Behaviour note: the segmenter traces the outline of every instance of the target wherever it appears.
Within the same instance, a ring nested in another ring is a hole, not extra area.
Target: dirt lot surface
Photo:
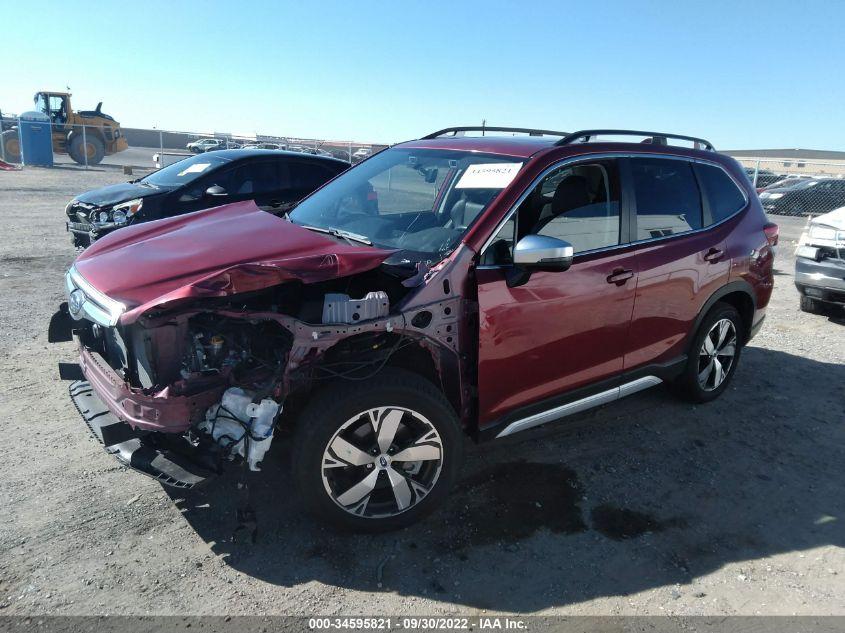
[[[705,406],[688,406],[660,387],[581,417],[575,424],[537,429],[498,443],[469,447],[461,482],[442,511],[406,531],[376,536],[337,535],[300,514],[286,469],[288,454],[284,438],[275,441],[256,500],[261,529],[257,545],[233,542],[236,479],[233,472],[190,494],[172,490],[120,466],[91,439],[57,376],[56,363],[74,359],[73,344],[47,345],[47,320],[63,297],[62,276],[75,255],[63,225],[63,207],[75,193],[126,178],[116,171],[29,170],[0,173],[0,210],[5,232],[0,244],[0,391],[2,438],[0,455],[0,614],[423,614],[500,612],[585,614],[845,614],[845,317],[801,314],[792,280],[794,244],[804,223],[783,218],[775,294],[764,329],[744,352],[732,387],[720,400]]]

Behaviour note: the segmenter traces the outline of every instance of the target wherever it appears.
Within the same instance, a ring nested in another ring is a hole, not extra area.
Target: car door
[[[632,208],[635,225],[630,231],[637,242],[637,266],[639,277],[625,360],[626,371],[647,365],[668,363],[680,359],[695,319],[712,293],[728,281],[730,266],[726,244],[732,223],[722,222],[708,228],[700,187],[692,163],[688,160],[658,157],[635,157],[628,159],[634,196]]]
[[[524,196],[517,209],[493,237],[484,250],[477,272],[479,317],[478,381],[479,427],[489,427],[509,417],[553,407],[561,399],[568,399],[576,389],[599,385],[622,372],[625,345],[637,281],[636,257],[628,246],[625,204],[622,195],[617,159],[566,162],[552,168]],[[513,270],[512,257],[514,243],[527,234],[547,235],[570,241],[575,251],[572,266],[564,272],[534,271],[523,285],[511,286],[507,280]]]

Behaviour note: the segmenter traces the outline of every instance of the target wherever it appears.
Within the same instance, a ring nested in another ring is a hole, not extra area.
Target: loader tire
[[[87,165],[94,165],[99,164],[103,159],[105,155],[105,147],[103,141],[99,138],[92,135],[88,135],[85,140],[85,146],[83,143],[83,135],[74,133],[70,139],[68,146],[68,152],[71,158],[77,163],[81,165],[86,165],[86,149],[87,151]]]
[[[21,148],[17,129],[4,131],[2,134],[2,147],[3,151],[0,159],[2,159],[9,163],[21,163]]]

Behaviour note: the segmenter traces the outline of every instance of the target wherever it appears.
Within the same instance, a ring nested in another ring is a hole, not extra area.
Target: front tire
[[[811,314],[820,314],[822,311],[822,306],[820,302],[812,298],[805,295],[801,295],[800,300],[800,308],[803,312]]]
[[[86,165],[86,152],[88,166],[99,164],[103,159],[105,155],[105,147],[103,141],[99,138],[90,134],[86,135],[84,144],[82,133],[74,133],[68,145],[68,152],[71,158],[78,164],[82,165]]]
[[[359,382],[339,382],[318,393],[300,415],[294,444],[293,475],[299,498],[309,512],[341,528],[362,532],[379,532],[405,527],[434,510],[446,497],[461,465],[463,436],[454,411],[443,395],[433,384],[417,375],[397,369],[385,369],[372,379]]]
[[[692,342],[687,363],[683,372],[674,383],[675,391],[686,400],[697,403],[709,402],[720,396],[730,384],[736,369],[744,342],[743,335],[744,330],[742,320],[736,308],[726,303],[717,303],[706,316]]]

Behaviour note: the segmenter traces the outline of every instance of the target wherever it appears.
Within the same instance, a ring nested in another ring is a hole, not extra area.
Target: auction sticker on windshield
[[[503,189],[515,178],[523,163],[483,163],[469,166],[455,186],[456,189],[480,188],[485,189]]]
[[[178,173],[178,177],[180,177],[190,173],[200,173],[204,171],[209,167],[210,167],[211,163],[196,163],[189,166],[182,171]]]

